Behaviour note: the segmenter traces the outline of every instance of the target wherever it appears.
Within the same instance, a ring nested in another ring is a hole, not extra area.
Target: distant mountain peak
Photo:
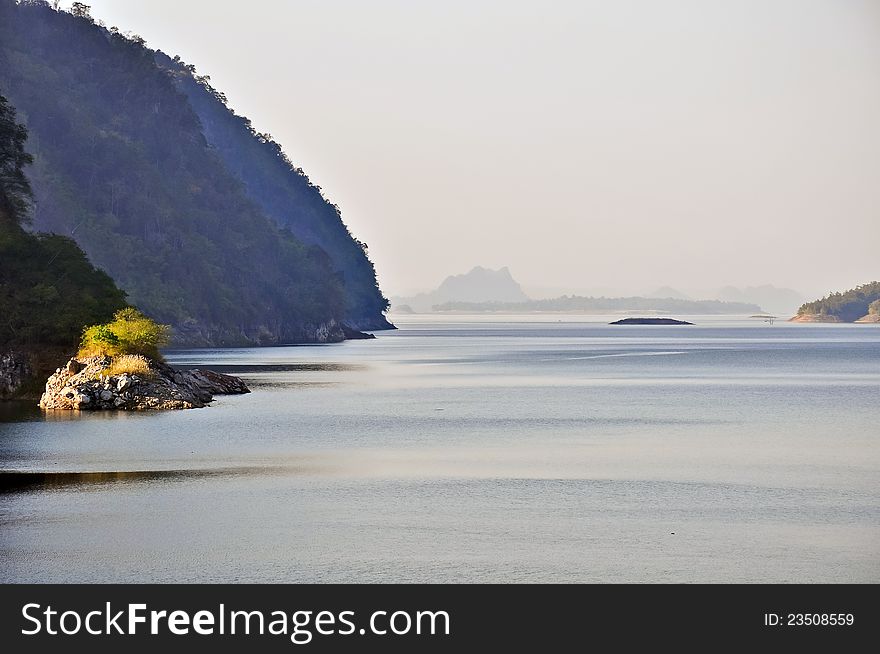
[[[521,302],[530,300],[519,284],[515,281],[507,265],[496,270],[476,265],[469,272],[447,276],[436,290],[410,297],[400,297],[392,299],[395,306],[408,305],[417,312],[428,312],[435,305],[451,302]]]

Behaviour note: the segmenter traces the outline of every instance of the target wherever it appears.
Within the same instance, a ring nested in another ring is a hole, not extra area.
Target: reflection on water
[[[369,370],[366,364],[334,362],[278,363],[223,363],[213,362],[209,365],[213,371],[241,376],[251,389],[293,389],[310,387],[327,388],[343,382],[330,377],[307,380],[302,379],[302,373],[330,373],[359,372]],[[202,364],[197,363],[206,355],[204,351],[181,350],[171,353],[177,366],[183,368],[195,368]]]
[[[208,470],[192,469],[188,470],[117,471],[95,472],[24,472],[10,471],[0,472],[0,493],[5,493],[24,490],[36,490],[57,489],[62,487],[146,481],[161,481],[222,475],[239,474],[247,469]]]
[[[16,400],[12,401],[0,401],[0,423],[9,422],[18,422],[42,419],[42,413],[37,406],[36,401],[30,400]]]
[[[251,390],[258,389],[274,389],[319,388],[327,388],[339,385],[344,382],[318,381],[306,381],[287,380],[255,375],[239,375],[244,379]]]
[[[379,333],[377,340],[309,347],[179,351],[168,353],[171,363],[241,374],[255,392],[220,398],[208,409],[159,413],[39,413],[32,405],[0,405],[0,577],[9,581],[880,581],[880,455],[875,410],[880,384],[880,327],[844,325],[774,325],[724,318],[697,319],[697,327],[610,327],[599,317],[410,317],[398,332]]]
[[[211,369],[218,372],[234,374],[287,372],[341,372],[361,370],[366,369],[365,365],[323,362],[319,363],[258,364],[234,364],[212,363]],[[175,359],[177,367],[184,368],[191,368],[198,367],[198,364],[185,364],[186,358],[181,358],[180,362]],[[186,356],[175,352],[172,356]]]

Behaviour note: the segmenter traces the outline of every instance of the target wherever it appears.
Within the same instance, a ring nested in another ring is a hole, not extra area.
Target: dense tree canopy
[[[225,95],[211,86],[209,77],[197,75],[193,66],[157,53],[158,64],[172,72],[179,88],[187,95],[202,124],[205,137],[222,158],[230,172],[242,182],[248,197],[279,225],[289,229],[305,242],[318,245],[329,254],[334,268],[343,274],[346,307],[345,318],[355,324],[385,326],[382,314],[388,307],[388,302],[379,290],[373,265],[368,257],[366,244],[353,237],[342,220],[340,208],[325,198],[320,187],[314,184],[302,169],[294,165],[271,135],[258,132],[247,118],[237,115],[228,107]]]

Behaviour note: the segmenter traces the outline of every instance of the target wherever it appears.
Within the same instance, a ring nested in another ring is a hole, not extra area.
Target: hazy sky
[[[880,1],[867,0],[668,0],[569,2],[362,0],[212,0],[91,0],[93,16],[145,37],[149,45],[196,65],[259,130],[269,132],[340,208],[353,233],[367,243],[387,295],[435,286],[446,276],[475,266],[508,267],[527,290],[646,292],[665,284],[684,289],[771,283],[811,294],[880,278]]]

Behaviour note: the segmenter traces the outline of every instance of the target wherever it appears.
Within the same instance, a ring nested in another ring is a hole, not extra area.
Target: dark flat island
[[[608,323],[612,325],[692,325],[695,323],[667,318],[627,318]]]

